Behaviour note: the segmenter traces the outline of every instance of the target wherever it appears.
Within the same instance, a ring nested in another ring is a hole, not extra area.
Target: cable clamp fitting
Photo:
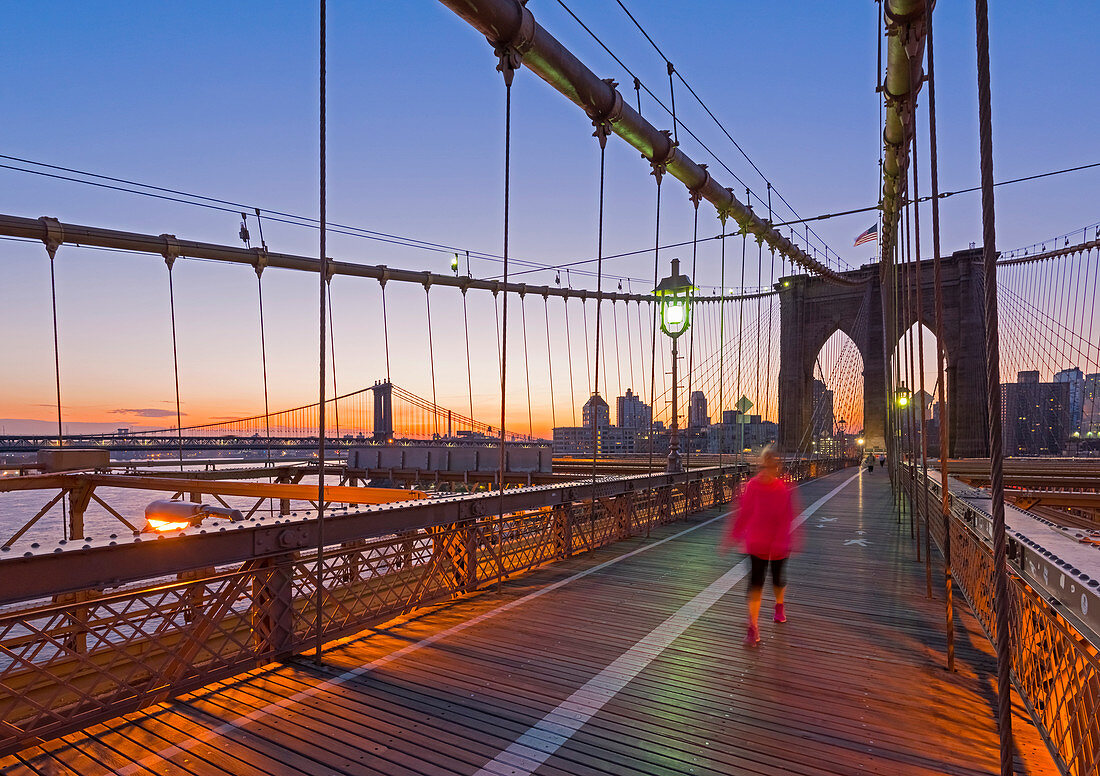
[[[697,188],[689,189],[689,198],[697,210],[703,197],[703,192],[711,182],[712,179],[705,163],[698,165],[703,169],[704,179],[702,183]]]
[[[164,240],[165,246],[162,254],[169,271],[171,271],[177,258],[181,255],[179,243],[175,235],[167,234],[161,234],[160,238]]]
[[[599,141],[601,148],[605,148],[607,138],[612,132],[612,125],[622,119],[623,107],[623,98],[617,89],[618,83],[609,78],[602,81],[610,87],[611,93],[611,102],[607,110],[599,112],[587,112],[595,128],[593,135]]]
[[[256,257],[254,265],[255,271],[259,278],[262,274],[263,270],[268,266],[268,254],[265,248],[257,248],[253,250],[256,252]]]
[[[503,74],[506,85],[510,87],[514,77],[515,71],[521,67],[523,55],[529,51],[533,43],[536,25],[533,16],[522,0],[517,0],[516,5],[520,16],[518,25],[515,31],[508,40],[502,41],[489,40],[499,61],[496,69]]]
[[[652,173],[656,178],[659,185],[669,163],[673,160],[678,152],[678,143],[673,139],[671,130],[659,130],[666,140],[666,147],[663,154],[659,157],[657,155],[657,150],[654,148],[654,157],[649,160],[653,169]],[[646,158],[643,153],[643,158]]]
[[[64,230],[62,225],[58,219],[44,216],[37,219],[43,224],[46,233],[43,239],[44,244],[51,260],[55,258],[56,251],[64,242]]]

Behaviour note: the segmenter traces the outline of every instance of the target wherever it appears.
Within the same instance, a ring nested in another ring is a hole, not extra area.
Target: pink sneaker
[[[761,641],[758,628],[756,626],[750,625],[743,643],[746,647],[757,647]]]
[[[774,617],[774,621],[778,623],[785,623],[787,620],[785,613],[785,608],[784,604],[777,604],[775,607]]]

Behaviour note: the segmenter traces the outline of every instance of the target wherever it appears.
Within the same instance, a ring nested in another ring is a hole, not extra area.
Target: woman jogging
[[[785,588],[785,564],[796,544],[795,525],[796,506],[792,489],[780,477],[780,460],[774,448],[768,445],[762,452],[759,460],[760,468],[758,474],[748,481],[742,492],[738,509],[729,523],[729,528],[724,545],[735,544],[750,555],[751,568],[748,595],[748,631],[744,642],[746,646],[755,647],[760,643],[758,620],[765,578],[770,565],[775,602],[774,622],[786,622],[784,598]]]

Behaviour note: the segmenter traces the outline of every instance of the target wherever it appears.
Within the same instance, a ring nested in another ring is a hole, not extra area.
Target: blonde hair
[[[766,462],[773,459],[778,461],[779,457],[777,449],[774,444],[767,444],[761,451],[758,459],[759,463],[763,465]]]

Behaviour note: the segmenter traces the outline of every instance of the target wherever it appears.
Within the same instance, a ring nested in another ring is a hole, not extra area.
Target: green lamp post
[[[690,279],[679,271],[679,259],[671,259],[671,275],[661,280],[654,292],[660,304],[661,330],[672,340],[672,414],[667,473],[678,473],[682,471],[678,434],[678,397],[677,380],[678,370],[677,359],[678,355],[677,340],[690,326],[692,296],[695,290]]]

